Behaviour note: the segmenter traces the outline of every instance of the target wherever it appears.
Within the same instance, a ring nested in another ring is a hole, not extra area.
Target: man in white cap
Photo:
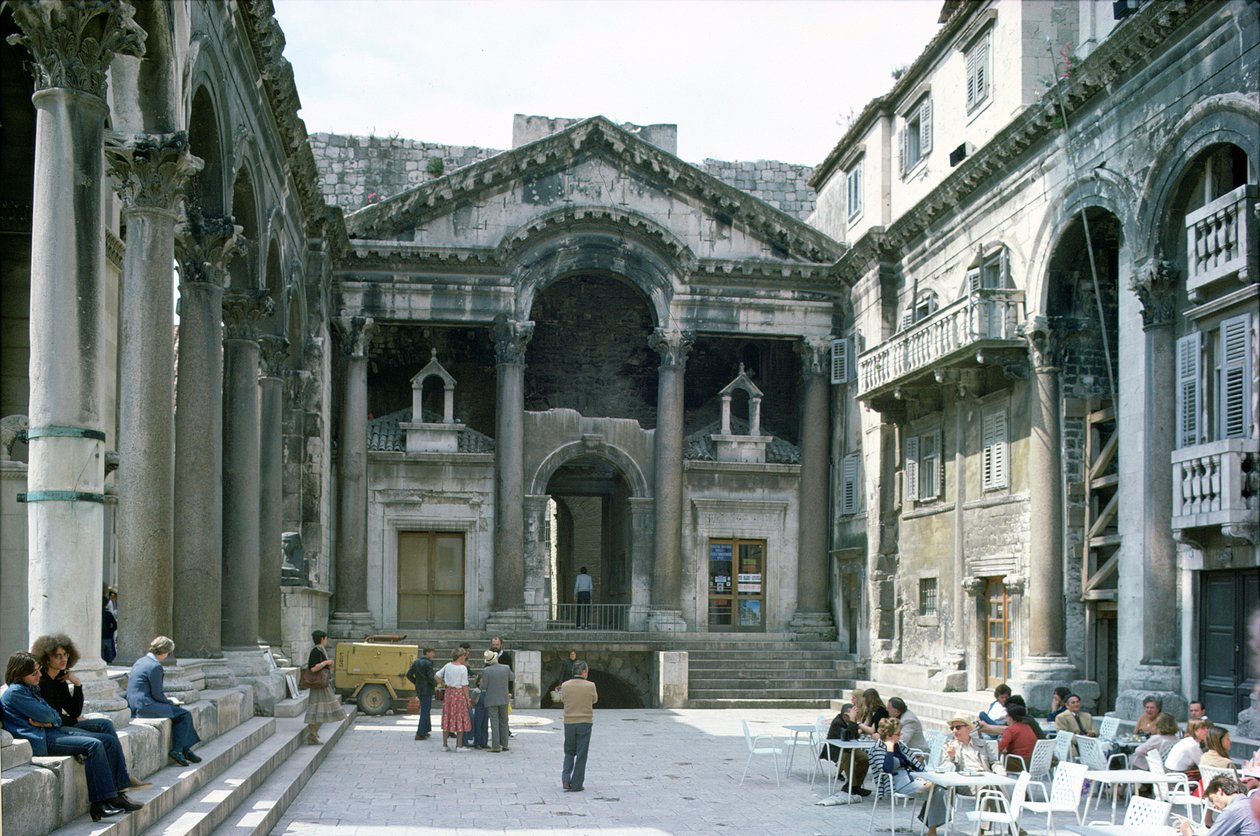
[[[510,668],[499,661],[499,654],[492,650],[486,650],[484,654],[485,666],[481,674],[481,686],[483,690],[484,706],[489,716],[492,733],[490,752],[508,751],[509,719],[509,684],[514,678],[514,673]]]

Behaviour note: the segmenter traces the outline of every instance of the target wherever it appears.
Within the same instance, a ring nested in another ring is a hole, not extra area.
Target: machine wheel
[[[391,703],[390,695],[385,687],[377,684],[371,684],[363,687],[357,698],[357,706],[367,715],[377,716],[385,714]]]

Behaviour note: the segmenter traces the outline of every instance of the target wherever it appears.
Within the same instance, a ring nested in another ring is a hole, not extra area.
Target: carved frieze
[[[278,335],[268,334],[259,337],[260,353],[260,376],[278,378],[282,376],[287,365],[289,344],[287,339]]]
[[[503,315],[498,315],[494,321],[493,336],[497,363],[503,365],[524,363],[528,342],[533,336],[534,322],[513,320]]]
[[[190,153],[187,135],[182,131],[163,134],[126,134],[110,131],[105,136],[105,158],[116,181],[116,188],[123,201],[125,209],[149,209],[174,212],[183,194],[183,188],[188,178],[203,168],[204,162]]]
[[[253,341],[258,339],[260,324],[272,314],[273,302],[266,290],[237,288],[227,290],[223,297],[224,340],[246,340]]]
[[[376,325],[372,317],[338,317],[333,322],[340,339],[340,347],[343,355],[353,358],[363,358],[367,356],[372,337],[376,330]]]
[[[146,32],[133,20],[134,8],[128,3],[117,0],[75,0],[71,2],[36,2],[21,0],[9,4],[21,33],[9,36],[9,43],[25,47],[33,57],[28,67],[34,78],[36,90],[67,88],[106,98],[106,74],[115,55],[144,56]]]
[[[648,340],[649,346],[661,356],[661,365],[667,367],[684,367],[695,338],[694,332],[678,329],[656,328]]]
[[[1162,259],[1156,258],[1136,275],[1130,287],[1136,293],[1142,306],[1141,312],[1144,330],[1164,326],[1171,325],[1175,319],[1179,272],[1173,263]]]
[[[181,284],[204,283],[222,287],[225,283],[228,267],[233,258],[243,254],[245,250],[242,227],[235,225],[231,217],[206,217],[193,210],[176,226],[175,245],[176,257],[180,264]]]

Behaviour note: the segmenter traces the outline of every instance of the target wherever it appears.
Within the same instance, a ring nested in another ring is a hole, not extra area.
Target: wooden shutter
[[[967,270],[966,277],[967,291],[969,294],[974,293],[981,289],[982,281],[982,269],[978,267]]]
[[[1244,438],[1249,436],[1251,399],[1250,315],[1245,314],[1223,321],[1220,328],[1220,399],[1218,411],[1219,421],[1219,438]]]
[[[930,96],[924,100],[920,110],[920,151],[921,157],[927,156],[930,152],[932,148],[932,102]]]
[[[942,435],[940,430],[936,430],[923,436],[920,442],[919,459],[919,469],[922,479],[918,499],[923,500],[935,499],[941,496],[943,487],[942,444]]]
[[[904,177],[909,166],[909,139],[911,132],[911,123],[907,120],[900,134],[900,149],[899,172]]]
[[[859,469],[859,457],[857,453],[853,453],[844,457],[841,464],[841,514],[856,514],[860,508],[858,475]]]
[[[831,344],[831,384],[847,383],[849,379],[849,351],[850,341],[846,339],[834,339]]]
[[[984,414],[982,432],[982,489],[987,490],[1007,487],[1007,418],[1005,410],[995,410]]]
[[[1200,418],[1202,388],[1200,370],[1201,344],[1201,333],[1196,331],[1177,340],[1176,361],[1177,391],[1176,396],[1176,446],[1180,448],[1197,445],[1201,439]]]
[[[919,495],[918,484],[919,439],[916,435],[905,439],[903,474],[903,493],[907,501],[916,501]]]

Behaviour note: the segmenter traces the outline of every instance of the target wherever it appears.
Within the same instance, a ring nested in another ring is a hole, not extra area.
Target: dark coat
[[[176,706],[164,695],[164,673],[162,665],[152,656],[147,654],[136,661],[129,674],[127,692],[127,701],[134,716],[174,718]]]
[[[405,675],[408,680],[412,682],[415,687],[417,696],[431,695],[436,688],[437,684],[432,661],[423,655],[411,663]]]

